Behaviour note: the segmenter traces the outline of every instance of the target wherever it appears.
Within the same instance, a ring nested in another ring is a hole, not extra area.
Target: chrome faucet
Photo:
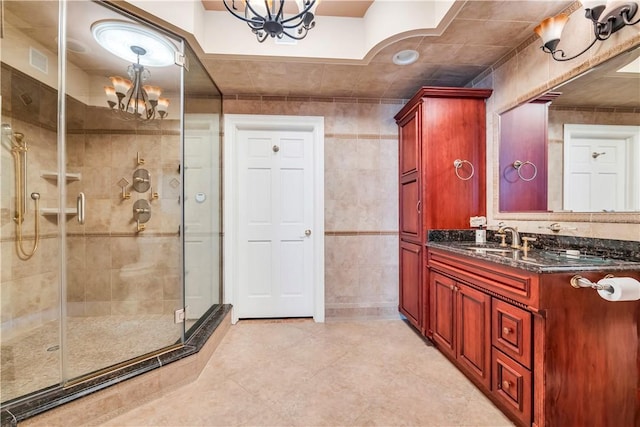
[[[521,247],[520,237],[519,232],[518,232],[516,227],[507,226],[501,225],[498,230],[497,233],[506,234],[506,232],[511,232],[512,240],[511,244],[511,248],[516,249],[520,249]]]

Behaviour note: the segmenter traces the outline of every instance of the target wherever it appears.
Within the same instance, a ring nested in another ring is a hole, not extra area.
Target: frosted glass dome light
[[[104,48],[113,54],[129,62],[135,63],[139,57],[131,50],[132,46],[138,46],[144,49],[146,54],[139,56],[140,65],[149,66],[161,67],[175,64],[175,54],[177,50],[176,46],[164,36],[139,24],[123,21],[109,20],[107,21],[98,21],[91,26],[92,33],[96,41]]]

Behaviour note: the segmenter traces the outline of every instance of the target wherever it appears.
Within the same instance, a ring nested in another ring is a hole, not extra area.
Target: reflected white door
[[[218,117],[211,115],[186,115],[185,120],[184,174],[185,184],[185,223],[184,227],[185,257],[185,294],[186,316],[190,319],[199,319],[210,306],[220,303],[219,285],[220,281],[220,265],[211,261],[220,259],[219,237],[219,224],[213,223],[212,218],[219,218],[219,190],[218,125]]]
[[[238,318],[286,317],[309,317],[314,315],[313,236],[312,226],[313,222],[313,140],[311,132],[298,131],[240,130],[237,135],[238,163],[238,254]]]
[[[626,126],[565,125],[564,172],[564,209],[576,211],[620,211],[637,209],[637,184],[633,177],[639,171],[631,169],[637,168],[637,141],[638,127]]]

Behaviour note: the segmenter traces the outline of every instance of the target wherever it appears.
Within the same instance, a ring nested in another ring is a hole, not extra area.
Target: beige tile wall
[[[15,214],[15,165],[7,135],[3,135],[0,156],[2,179],[0,184],[0,330],[3,340],[57,318],[59,314],[58,253],[57,225],[46,218],[39,215],[40,235],[37,252],[28,260],[21,260],[16,249],[17,228],[13,218]],[[36,215],[34,202],[29,196],[33,191],[41,194],[40,207],[54,207],[58,197],[58,189],[55,180],[42,178],[41,171],[55,171],[57,163],[55,121],[55,91],[3,65],[2,70],[2,123],[10,125],[13,132],[22,132],[28,148],[27,183],[27,209],[22,226],[23,248],[29,253],[33,247]],[[31,104],[21,101],[18,96],[27,93],[32,100]],[[19,87],[21,92],[13,91],[11,87]]]
[[[628,240],[640,240],[640,215],[635,213],[621,214],[592,213],[588,214],[531,213],[505,214],[498,212],[498,159],[499,137],[498,126],[500,113],[547,91],[588,69],[624,51],[640,45],[640,34],[636,27],[623,28],[606,41],[598,43],[584,55],[570,61],[558,62],[540,50],[540,39],[534,34],[515,51],[473,82],[472,86],[477,87],[493,88],[494,92],[487,104],[487,200],[487,215],[489,224],[496,224],[499,220],[518,226],[521,231],[536,233],[552,233],[544,228],[553,222],[560,222],[563,226],[574,229],[560,232],[567,235]],[[576,4],[564,31],[561,46],[569,54],[578,53],[591,42],[593,30],[589,20],[584,18],[584,11]]]
[[[80,180],[67,182],[67,207],[75,207],[77,194],[82,191],[86,196],[86,224],[81,226],[71,214],[65,223],[68,240],[67,298],[69,315],[170,314],[181,306],[180,243],[178,232],[181,212],[178,200],[180,185],[178,167],[180,159],[180,120],[168,120],[142,125],[117,119],[107,108],[88,107],[68,97],[67,172],[80,173]],[[1,265],[0,280],[0,319],[3,341],[59,317],[60,307],[58,222],[56,216],[40,216],[40,247],[30,260],[20,260],[16,251],[14,167],[11,151],[3,147],[0,153],[2,171],[0,225]],[[55,91],[3,65],[2,92],[2,122],[10,125],[14,131],[24,133],[28,146],[28,194],[39,191],[41,208],[57,208],[59,191],[56,179],[42,178],[42,172],[57,170],[57,132],[50,116],[57,109]],[[137,198],[149,199],[150,192],[136,193],[129,184],[130,199],[123,200],[117,182],[123,177],[132,183],[138,151],[145,160],[144,168],[150,170],[153,190],[161,196],[151,202],[152,215],[144,233],[135,234],[132,207]],[[29,250],[33,244],[35,215],[33,201],[28,197],[29,208],[23,225],[24,247]],[[17,85],[38,101],[26,105],[12,98],[12,88]]]
[[[397,177],[398,147],[397,127],[393,118],[403,105],[401,100],[263,97],[234,97],[223,99],[224,114],[260,114],[322,116],[325,121],[325,303],[327,318],[386,317],[398,316],[398,230]]]
[[[180,221],[180,205],[178,200],[180,188],[178,167],[180,160],[180,121],[173,120],[144,124],[120,121],[106,108],[88,107],[80,121],[71,116],[70,121],[79,123],[83,126],[69,130],[67,142],[68,170],[82,173],[82,179],[67,186],[70,204],[81,190],[87,197],[86,222],[83,226],[72,220],[67,223],[68,243],[68,255],[71,262],[68,272],[67,291],[68,313],[77,316],[153,314],[170,314],[181,306],[180,243],[178,232]],[[136,234],[136,224],[133,218],[133,204],[138,200],[148,200],[151,207],[151,219],[147,222],[145,231]],[[151,177],[151,188],[142,194],[133,188],[133,173],[138,169],[147,169]],[[126,189],[130,199],[122,199],[122,191],[118,183],[123,177],[130,183]],[[150,198],[152,190],[160,194],[155,201]],[[144,160],[144,164],[138,166],[137,155]]]

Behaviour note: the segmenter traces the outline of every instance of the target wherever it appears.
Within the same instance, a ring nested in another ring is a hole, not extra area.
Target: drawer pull
[[[503,380],[502,387],[503,389],[508,390],[510,388],[511,384],[510,382],[505,380],[504,382]]]
[[[510,328],[506,327],[503,328],[503,333],[504,335],[508,335],[512,333],[514,331]]]

